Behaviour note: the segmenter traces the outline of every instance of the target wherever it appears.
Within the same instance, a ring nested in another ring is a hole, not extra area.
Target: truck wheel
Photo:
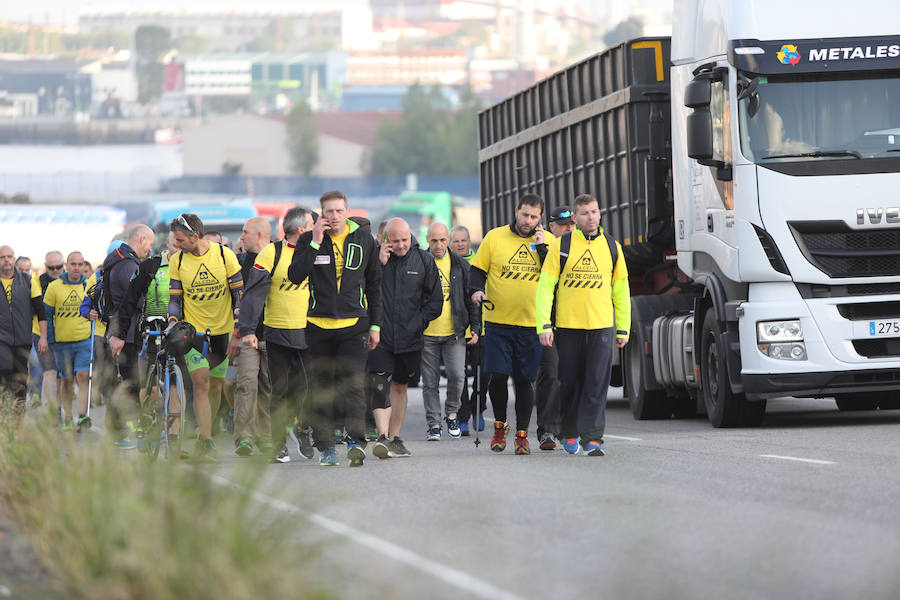
[[[627,376],[625,378],[625,390],[633,416],[636,420],[667,419],[672,415],[671,405],[664,390],[647,390],[647,374],[644,369],[644,361],[641,355],[645,343],[637,329],[631,332],[630,342],[625,346]]]
[[[726,350],[721,332],[713,310],[707,310],[703,319],[701,345],[701,391],[709,420],[715,428],[728,427],[756,426],[760,424],[765,413],[766,404],[765,400],[752,402],[747,400],[743,394],[733,394],[729,384],[725,354]]]
[[[866,411],[875,410],[879,405],[881,398],[879,393],[854,393],[849,394],[840,394],[835,396],[836,405],[840,411]]]

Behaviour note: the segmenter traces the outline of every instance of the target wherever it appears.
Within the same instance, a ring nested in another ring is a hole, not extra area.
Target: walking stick
[[[95,342],[94,337],[96,320],[91,320],[90,350],[89,377],[87,398],[88,400],[87,411],[84,419],[78,424],[79,432],[84,428],[90,428],[92,424],[91,417],[92,391],[93,370],[95,358]]]
[[[482,359],[483,335],[481,335],[475,346],[476,362],[475,387],[476,389],[476,403],[475,410],[472,416],[472,423],[475,430],[475,438],[474,443],[477,449],[480,445],[479,433],[480,435],[479,419],[481,415],[484,402],[483,394],[485,393],[482,382]],[[484,333],[483,318],[483,308],[486,303],[490,311],[493,307],[493,303],[484,298],[479,305],[482,327],[481,333]]]

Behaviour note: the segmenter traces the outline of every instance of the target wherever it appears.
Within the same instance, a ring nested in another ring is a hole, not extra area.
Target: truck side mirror
[[[711,100],[711,79],[707,76],[701,76],[702,78],[692,80],[685,88],[684,101],[684,105],[689,108],[694,108],[709,107]]]
[[[714,131],[710,107],[712,99],[712,82],[713,74],[709,72],[701,72],[685,87],[684,106],[694,109],[686,118],[686,130],[687,153],[689,157],[698,161],[701,165],[713,167],[720,169],[726,165],[723,161],[715,158],[714,141]]]

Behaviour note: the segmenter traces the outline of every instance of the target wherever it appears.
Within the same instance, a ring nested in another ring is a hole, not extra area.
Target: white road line
[[[310,513],[298,507],[278,499],[272,498],[260,492],[253,492],[253,499],[285,513],[304,517],[310,522],[326,530],[367,547],[377,552],[432,576],[475,596],[487,599],[521,600],[521,597],[488,583],[469,574],[425,558],[411,551],[356,529],[343,523],[316,513]],[[213,482],[226,487],[239,487],[234,482],[217,475],[208,475]]]
[[[833,461],[814,459],[795,457],[778,455],[768,454],[762,454],[764,455],[759,455],[760,457],[777,459],[791,461],[809,463],[814,464],[827,465],[838,464]]]
[[[623,436],[619,436],[606,434],[602,437],[607,438],[628,441],[643,441],[642,438],[629,437]]]

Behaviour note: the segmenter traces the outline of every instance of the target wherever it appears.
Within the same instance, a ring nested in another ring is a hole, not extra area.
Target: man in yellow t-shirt
[[[424,332],[421,366],[424,404],[426,413],[427,440],[439,442],[441,435],[441,405],[438,386],[440,379],[440,365],[444,363],[447,379],[447,384],[444,414],[448,434],[454,438],[461,436],[460,424],[457,417],[465,374],[466,344],[473,345],[478,343],[480,327],[480,310],[472,301],[468,293],[469,263],[462,257],[448,250],[449,232],[443,223],[433,223],[427,231],[427,242],[439,272],[443,304],[440,316],[429,323]],[[470,340],[466,341],[466,332],[470,327],[472,332]]]
[[[78,383],[78,426],[88,422],[86,418],[88,406],[88,382],[90,366],[92,338],[90,321],[80,315],[80,306],[86,294],[86,279],[82,272],[84,260],[81,252],[72,252],[68,256],[65,264],[66,270],[61,276],[50,283],[44,295],[44,302],[48,320],[48,339],[53,350],[59,378],[59,398],[65,414],[64,428],[71,428],[73,419],[72,404],[75,383]]]
[[[597,200],[588,194],[581,194],[574,201],[575,230],[556,241],[550,249],[543,266],[536,295],[537,330],[542,346],[549,347],[558,342],[560,397],[562,417],[560,436],[565,451],[576,455],[581,448],[588,456],[604,456],[602,444],[605,427],[605,408],[612,367],[613,339],[618,349],[627,345],[630,328],[630,300],[627,269],[620,245],[600,228],[600,212]],[[550,314],[555,301],[555,333]]]
[[[335,449],[334,407],[342,404],[349,435],[347,455],[351,466],[361,466],[364,459],[366,401],[364,391],[364,374],[366,362],[366,348],[374,349],[380,341],[381,309],[380,291],[381,270],[374,238],[348,218],[347,196],[341,191],[331,191],[321,195],[320,202],[322,213],[312,229],[299,237],[288,271],[290,283],[301,285],[308,277],[310,297],[307,318],[306,336],[310,347],[310,379],[311,388],[309,416],[322,467],[339,465]]]
[[[533,410],[535,391],[534,387],[542,351],[541,346],[534,333],[535,315],[534,297],[542,263],[547,251],[546,241],[554,238],[542,229],[543,200],[535,194],[525,194],[518,201],[513,222],[509,225],[496,228],[488,232],[471,263],[470,287],[473,291],[472,300],[479,304],[484,303],[485,339],[484,370],[495,418],[491,451],[500,452],[506,448],[507,422],[507,378],[512,375],[515,391],[516,429],[515,454],[530,454],[527,432]]]
[[[270,400],[264,412],[271,417],[271,437],[275,452],[274,460],[283,464],[290,460],[286,444],[287,430],[298,420],[295,430],[300,455],[308,460],[314,457],[314,450],[307,422],[305,406],[309,388],[306,376],[307,350],[306,331],[309,300],[309,280],[296,285],[289,280],[288,271],[299,236],[312,226],[312,213],[303,207],[294,207],[287,211],[283,219],[284,240],[267,245],[257,256],[246,280],[239,325],[242,346],[241,361],[250,347],[265,354],[271,386]],[[247,444],[243,444],[236,420],[235,429],[238,455],[249,455]],[[262,339],[258,338],[256,331],[259,319],[263,318]]]
[[[206,460],[217,460],[216,451],[212,436],[212,418],[218,411],[222,388],[222,379],[210,377],[210,371],[239,352],[239,340],[234,338],[243,284],[239,263],[233,251],[219,244],[203,239],[203,224],[195,214],[182,214],[169,224],[179,250],[170,259],[169,271],[170,289],[168,314],[170,324],[183,320],[189,322],[197,332],[193,348],[185,357],[192,380],[194,407],[201,438],[195,450],[195,457]],[[206,356],[201,354],[203,336],[208,329],[211,333]]]
[[[39,283],[27,274],[16,270],[14,250],[9,246],[4,244],[0,249],[0,391],[5,400],[7,390],[11,394],[12,406],[0,405],[0,412],[12,411],[18,418],[24,417],[28,376],[29,357],[32,344],[30,326],[33,316],[38,322],[40,334],[37,346],[41,353],[47,352],[47,323]]]

